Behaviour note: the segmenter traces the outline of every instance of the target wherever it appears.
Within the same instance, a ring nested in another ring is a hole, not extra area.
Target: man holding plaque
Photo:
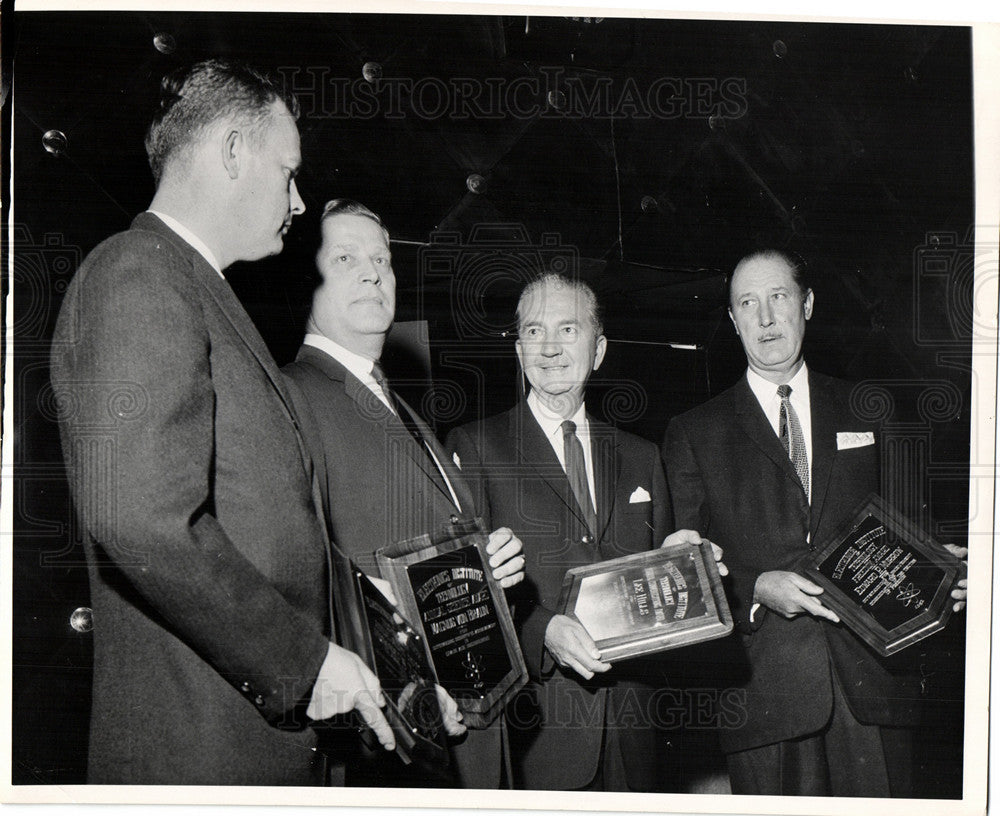
[[[736,267],[731,280],[729,312],[749,362],[745,378],[713,400],[673,419],[667,429],[663,453],[677,523],[698,528],[725,547],[732,580],[731,607],[750,667],[750,677],[742,682],[746,711],[738,726],[720,731],[720,743],[727,756],[733,793],[770,795],[905,796],[911,792],[911,728],[917,724],[919,691],[897,661],[883,661],[846,627],[823,601],[823,589],[797,572],[796,563],[848,521],[860,504],[880,487],[877,428],[857,418],[850,404],[851,385],[808,370],[802,356],[803,337],[814,306],[814,294],[802,281],[804,263],[796,256],[771,249],[748,254]],[[952,597],[964,605],[965,589],[956,589]]]
[[[659,740],[653,726],[652,688],[640,679],[649,662],[614,667],[603,659],[592,637],[576,619],[557,612],[566,570],[658,547],[672,526],[664,474],[655,444],[598,421],[586,413],[583,396],[590,375],[600,366],[607,348],[594,292],[584,282],[548,273],[524,287],[518,305],[517,357],[531,387],[526,399],[508,412],[457,428],[447,439],[456,461],[475,484],[480,504],[494,522],[512,526],[524,543],[527,579],[513,595],[516,626],[532,681],[508,707],[516,786],[529,789],[652,790],[663,781],[658,759]],[[666,540],[700,542],[698,534],[683,530]],[[655,669],[655,682],[664,681],[663,671]]]
[[[283,369],[300,413],[307,446],[316,460],[332,543],[386,592],[389,582],[379,580],[375,551],[397,541],[434,533],[448,524],[477,515],[472,495],[460,473],[423,419],[392,389],[378,361],[395,314],[395,279],[391,262],[388,231],[374,212],[354,201],[335,199],[326,205],[321,221],[322,241],[315,260],[322,280],[314,295],[306,336],[296,360]],[[452,757],[458,782],[462,787],[499,788],[506,759],[499,719],[488,728],[468,731],[464,741],[453,745]],[[524,578],[520,540],[507,528],[492,532],[487,549],[494,576],[506,589]],[[347,769],[348,784],[418,784],[420,780],[398,774],[398,763],[359,763]]]

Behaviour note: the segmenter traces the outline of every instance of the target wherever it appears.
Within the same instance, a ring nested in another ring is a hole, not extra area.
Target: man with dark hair
[[[673,419],[667,429],[663,452],[674,514],[679,524],[698,528],[725,548],[732,580],[730,602],[751,672],[742,685],[746,716],[739,726],[720,730],[720,742],[728,760],[733,793],[770,795],[905,796],[911,792],[910,729],[917,723],[919,692],[897,658],[882,660],[838,620],[837,615],[823,603],[823,589],[797,572],[797,562],[841,527],[872,492],[880,492],[878,428],[856,416],[850,402],[851,385],[808,370],[801,352],[806,324],[813,314],[814,294],[802,281],[802,260],[779,250],[762,250],[739,261],[731,279],[729,313],[747,356],[748,372],[736,385],[703,405]],[[953,590],[957,609],[964,605],[965,589]],[[965,548],[949,547],[961,557]]]
[[[374,554],[380,547],[427,533],[434,534],[459,517],[475,517],[476,509],[470,491],[428,425],[390,386],[378,361],[395,315],[395,282],[387,230],[378,215],[357,202],[339,198],[326,204],[321,222],[322,242],[315,259],[322,281],[315,293],[304,342],[295,362],[283,368],[302,418],[306,443],[316,462],[331,541],[388,594],[388,582],[380,580]],[[459,786],[494,789],[502,785],[506,753],[500,721],[489,728],[469,731],[462,742],[453,745],[454,770]],[[347,759],[346,780],[349,785],[397,785],[442,784],[407,773],[394,761],[372,762],[360,755]],[[494,576],[506,589],[524,578],[520,542],[507,528],[492,532],[487,549]]]
[[[664,538],[673,527],[662,466],[655,444],[594,419],[585,411],[584,394],[589,377],[601,365],[607,348],[595,293],[586,283],[557,274],[546,274],[524,287],[517,308],[517,357],[531,387],[526,399],[507,412],[457,428],[449,435],[448,446],[476,491],[477,503],[493,522],[510,526],[524,542],[526,580],[514,597],[516,627],[530,675],[530,683],[507,708],[517,788],[650,791],[668,786],[656,729],[654,688],[665,684],[664,664],[659,656],[616,667],[603,660],[591,636],[577,620],[558,612],[558,601],[566,570],[682,540],[700,543],[702,538],[688,529]]]
[[[294,182],[301,158],[294,112],[273,82],[250,68],[212,60],[176,73],[163,82],[164,99],[146,140],[157,187],[150,210],[91,252],[67,290],[54,335],[51,373],[69,479],[88,558],[94,619],[94,678],[88,781],[103,784],[307,785],[323,782],[324,768],[312,723],[357,708],[387,749],[393,746],[377,680],[358,657],[332,643],[328,546],[312,482],[312,469],[279,368],[222,274],[231,263],[277,254],[293,218],[305,209]]]

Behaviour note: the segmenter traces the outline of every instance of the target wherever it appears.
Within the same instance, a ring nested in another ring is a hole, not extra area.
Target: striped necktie
[[[791,387],[786,384],[778,385],[777,392],[781,400],[779,424],[779,437],[794,466],[796,473],[808,498],[810,488],[810,476],[808,460],[803,431],[797,415],[790,401]]]

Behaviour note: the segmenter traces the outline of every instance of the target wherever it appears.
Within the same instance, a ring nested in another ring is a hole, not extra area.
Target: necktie
[[[577,503],[582,511],[589,530],[596,535],[596,514],[591,500],[587,477],[583,448],[580,440],[576,433],[576,423],[566,419],[561,425],[563,433],[565,467],[570,486]]]
[[[802,428],[796,413],[790,402],[791,387],[786,384],[778,385],[777,392],[781,400],[779,424],[779,435],[782,443],[792,462],[807,497],[809,496],[809,466]]]
[[[371,374],[394,410],[397,416],[419,447],[426,453],[441,484],[452,499],[456,507],[461,510],[462,506],[440,462],[438,455],[434,453],[431,442],[425,438],[409,410],[397,398],[389,385],[387,378],[378,361],[374,361]]]

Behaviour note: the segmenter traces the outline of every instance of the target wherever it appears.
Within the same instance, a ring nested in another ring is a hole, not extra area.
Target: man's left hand
[[[729,574],[729,570],[723,562],[723,552],[722,548],[707,539],[701,537],[699,533],[693,530],[681,529],[667,536],[662,543],[660,547],[666,547],[672,545],[683,543],[692,544],[708,544],[712,547],[714,558],[717,563],[720,576],[725,576]]]
[[[522,553],[523,545],[519,538],[508,527],[501,527],[490,534],[486,552],[490,555],[489,562],[493,576],[505,590],[521,582],[524,578],[525,559]]]
[[[951,596],[956,602],[953,607],[953,612],[959,612],[966,608],[967,588],[967,578],[963,578],[958,581],[956,586],[951,592]],[[967,562],[968,548],[952,544],[945,544],[944,546],[952,555],[962,560],[967,570]]]

